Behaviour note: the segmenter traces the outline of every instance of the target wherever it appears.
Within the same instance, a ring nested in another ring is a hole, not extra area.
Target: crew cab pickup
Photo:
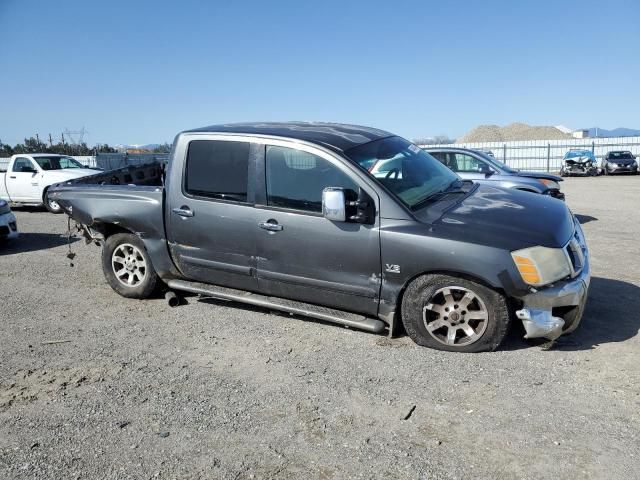
[[[44,205],[51,213],[62,213],[61,207],[54,201],[50,201],[47,197],[47,191],[52,184],[97,173],[98,170],[86,168],[72,157],[53,154],[20,154],[12,156],[6,172],[0,172],[0,198],[9,202],[32,205]]]
[[[146,299],[160,287],[265,307],[379,333],[395,334],[401,326],[417,344],[444,350],[473,352],[497,349],[514,318],[521,319],[527,337],[544,337],[552,340],[577,328],[583,312],[590,280],[588,251],[580,224],[563,202],[547,196],[465,181],[423,150],[404,139],[379,129],[337,124],[295,122],[235,124],[208,127],[182,132],[176,137],[166,172],[157,166],[111,172],[52,186],[50,196],[75,220],[88,239],[102,246],[102,269],[109,284],[121,296]],[[383,176],[373,175],[377,163],[397,159],[394,169]]]

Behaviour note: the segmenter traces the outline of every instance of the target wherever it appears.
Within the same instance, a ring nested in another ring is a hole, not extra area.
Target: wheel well
[[[395,315],[396,315],[396,323],[400,325],[402,324],[401,319],[401,313],[403,297],[408,286],[416,279],[424,275],[443,275],[460,278],[478,283],[486,287],[499,292],[508,300],[509,298],[503,288],[494,286],[485,280],[468,274],[459,272],[442,270],[437,270],[433,271],[427,271],[418,273],[406,281],[399,293],[397,299]]]
[[[111,223],[104,223],[99,226],[93,227],[96,230],[100,232],[104,236],[104,240],[111,236],[115,234],[121,233],[125,233],[134,234],[134,232],[119,225]]]
[[[50,186],[46,186],[43,190],[42,196],[42,200],[43,204],[46,204],[46,199],[48,190]]]

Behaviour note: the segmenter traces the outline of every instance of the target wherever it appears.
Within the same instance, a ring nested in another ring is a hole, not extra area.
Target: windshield
[[[501,170],[506,171],[510,173],[514,173],[518,172],[518,170],[511,168],[501,161],[483,151],[476,151],[482,158],[497,168]]]
[[[632,154],[631,152],[610,152],[609,155],[609,159],[615,160],[622,159],[633,159],[635,158]]]
[[[573,150],[575,151],[570,151],[566,153],[564,158],[567,159],[572,158],[585,157],[594,158],[594,156],[592,152],[587,150]]]
[[[84,166],[74,159],[70,157],[52,156],[48,157],[42,156],[38,156],[33,158],[43,170],[55,170],[75,168],[84,168]]]
[[[397,137],[389,137],[358,146],[346,151],[346,155],[377,179],[399,198],[404,203],[411,208],[416,206],[433,195],[443,191],[459,180],[458,176],[426,152],[403,138]]]

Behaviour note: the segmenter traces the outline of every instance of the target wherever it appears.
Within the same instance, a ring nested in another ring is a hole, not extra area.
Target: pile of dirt
[[[550,126],[533,126],[523,123],[513,123],[504,127],[496,125],[482,125],[475,128],[457,140],[457,143],[490,142],[536,140],[570,139],[572,136],[563,132],[557,128]]]

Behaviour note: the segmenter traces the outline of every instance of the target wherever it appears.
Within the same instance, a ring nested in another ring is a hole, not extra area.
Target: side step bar
[[[230,301],[234,301],[272,309],[317,319],[375,333],[381,333],[385,328],[386,324],[380,320],[364,316],[307,303],[289,300],[277,297],[272,297],[250,292],[201,283],[182,280],[170,280],[167,285],[173,289],[199,294],[209,297]]]

